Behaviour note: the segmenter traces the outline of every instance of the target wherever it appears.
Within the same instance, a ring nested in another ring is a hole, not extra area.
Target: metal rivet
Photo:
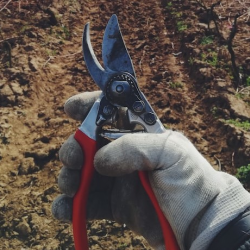
[[[143,101],[135,101],[133,105],[133,108],[134,112],[139,113],[143,111],[144,110],[144,106],[145,106]]]
[[[122,93],[124,89],[125,88],[121,85],[117,85],[116,87],[116,91],[119,93]]]
[[[154,125],[156,121],[156,117],[154,113],[148,112],[150,113],[146,113],[144,117],[144,121],[149,125]]]
[[[106,105],[105,107],[104,105],[103,112],[105,115],[111,115],[113,111],[113,107],[110,105]]]

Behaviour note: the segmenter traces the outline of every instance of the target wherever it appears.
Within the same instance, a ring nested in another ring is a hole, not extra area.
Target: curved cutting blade
[[[103,90],[105,89],[105,85],[107,81],[110,77],[110,73],[104,70],[100,63],[98,61],[93,50],[90,39],[89,23],[87,23],[84,28],[82,41],[83,51],[84,60],[90,74],[93,79],[98,86]]]
[[[135,74],[133,65],[130,57],[125,45],[120,29],[117,17],[114,13],[110,19],[106,27],[103,40],[102,49],[102,57],[104,65],[104,66],[107,71],[110,70],[118,72],[127,72],[134,76],[135,78]]]

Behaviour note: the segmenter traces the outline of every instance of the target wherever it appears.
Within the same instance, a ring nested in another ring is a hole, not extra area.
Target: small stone
[[[29,58],[29,65],[30,69],[34,72],[38,70],[39,68],[39,64],[36,58]]]
[[[21,222],[17,225],[15,229],[19,234],[22,237],[26,237],[30,235],[31,231],[31,229],[29,225],[26,221],[23,221]]]
[[[11,88],[14,94],[19,95],[23,95],[23,91],[19,84],[20,83],[14,82],[13,81],[10,85]]]
[[[7,200],[4,200],[0,201],[0,207],[1,209],[7,207],[8,203],[8,201]]]
[[[249,107],[247,103],[240,99],[237,99],[237,97],[232,95],[226,95],[230,105],[231,110],[236,117],[239,117],[244,119],[245,120],[250,120],[250,111]]]
[[[209,68],[202,68],[198,70],[201,72],[199,73],[201,73],[205,76],[210,78],[211,76],[211,69]]]
[[[0,187],[6,188],[5,187],[8,185],[5,183],[0,181]]]
[[[202,51],[198,48],[194,48],[196,49],[193,49],[193,55],[195,56],[199,56],[201,52]]]
[[[27,32],[28,37],[33,38],[37,38],[37,34],[36,33],[32,31],[28,31],[28,34]]]
[[[5,84],[3,88],[1,90],[1,96],[12,96],[13,94],[13,92],[8,84]]]
[[[247,57],[245,60],[246,63],[250,63],[250,57]]]
[[[218,81],[217,84],[218,87],[223,88],[227,87],[228,85],[229,84],[225,81]]]
[[[204,28],[207,29],[207,24],[203,23],[199,23],[197,24],[200,28]]]

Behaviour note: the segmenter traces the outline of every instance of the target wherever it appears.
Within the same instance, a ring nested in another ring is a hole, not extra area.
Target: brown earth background
[[[250,64],[250,19],[250,4],[245,1],[223,0],[219,3],[207,0],[199,1],[175,0],[171,1],[99,0],[48,0],[40,1],[10,0],[0,2],[0,137],[0,249],[74,249],[71,225],[56,221],[52,218],[50,209],[53,199],[58,195],[57,178],[61,165],[58,159],[58,150],[67,137],[75,131],[79,124],[66,116],[63,109],[64,102],[71,96],[78,93],[97,89],[89,75],[84,63],[81,51],[81,40],[83,27],[87,22],[91,22],[91,35],[94,49],[100,59],[102,37],[106,24],[113,13],[117,14],[123,35],[135,67],[140,87],[152,105],[162,122],[168,127],[182,131],[196,146],[216,169],[234,174],[239,167],[250,164]],[[89,222],[88,230],[91,249],[151,249],[142,238],[133,234],[126,226],[105,220]],[[227,47],[237,14],[242,14],[237,19],[237,30],[232,42],[237,74],[233,71],[231,56]]]

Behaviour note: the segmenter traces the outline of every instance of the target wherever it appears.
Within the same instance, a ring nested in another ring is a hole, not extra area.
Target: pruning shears
[[[85,161],[82,169],[80,186],[74,198],[73,205],[73,233],[76,250],[88,250],[88,242],[86,226],[86,207],[88,195],[92,177],[94,172],[93,160],[97,149],[97,137],[100,130],[104,125],[111,124],[115,121],[118,108],[122,107],[126,107],[129,121],[132,124],[140,124],[144,132],[153,133],[162,133],[166,130],[141,91],[139,90],[133,65],[125,45],[120,29],[116,15],[112,15],[105,29],[102,46],[102,58],[104,67],[101,66],[96,57],[91,44],[90,35],[89,23],[85,24],[82,41],[84,60],[89,72],[95,83],[99,86],[102,91],[101,95],[95,102],[86,118],[76,132],[74,137],[77,140],[85,154]],[[153,204],[157,214],[162,228],[165,244],[167,250],[175,250],[179,249],[173,232],[167,220],[162,212],[151,188],[146,172],[139,172],[139,176],[143,186],[150,198]],[[131,133],[134,131],[119,131],[117,132],[107,132],[105,136],[115,139],[129,132]]]

